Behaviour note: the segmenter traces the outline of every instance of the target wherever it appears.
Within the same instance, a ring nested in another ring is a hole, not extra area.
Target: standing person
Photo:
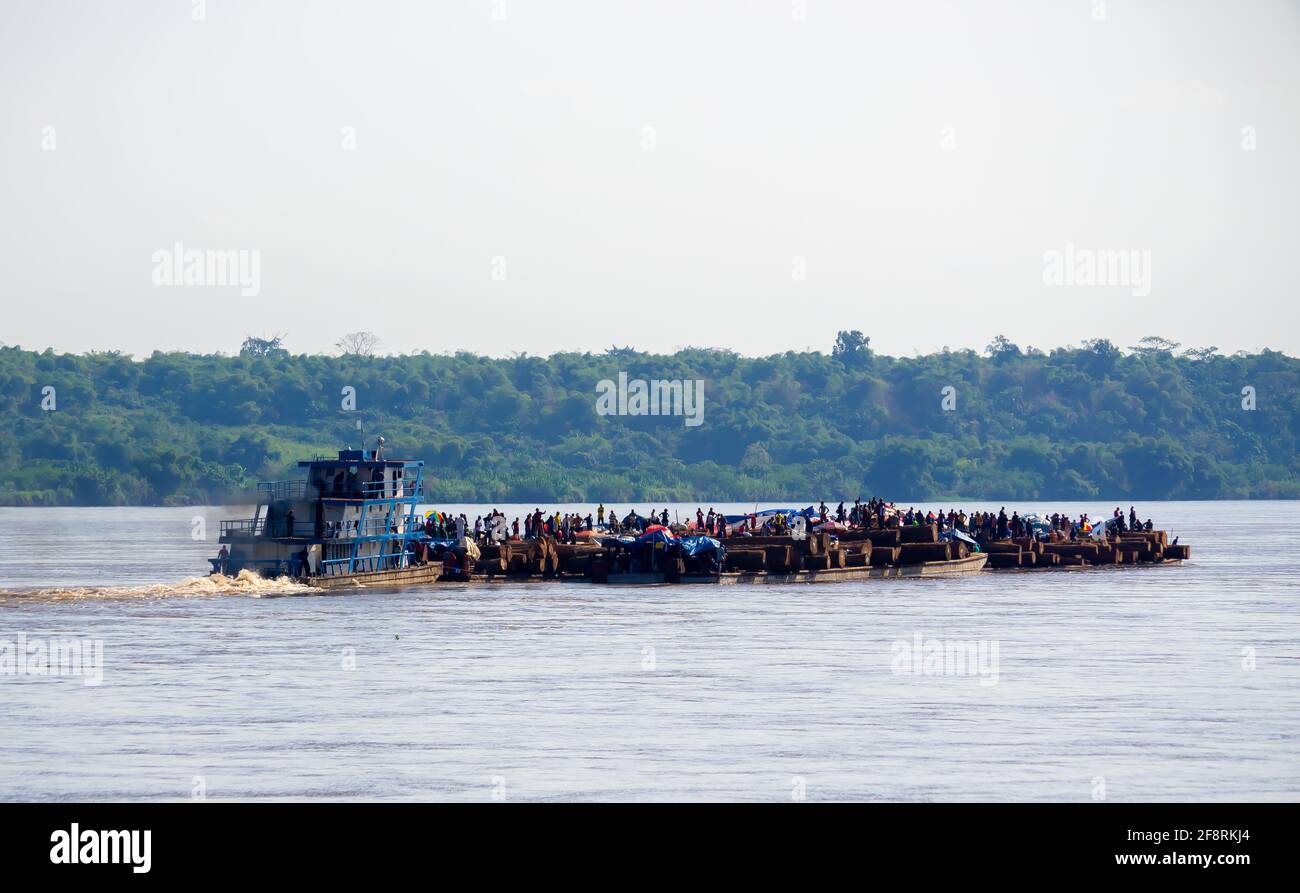
[[[513,537],[518,540],[520,531],[520,520],[518,516],[514,519],[512,527],[513,531]]]
[[[226,575],[227,571],[227,564],[229,557],[229,550],[227,546],[223,544],[219,551],[218,557],[219,563],[218,567],[221,574]]]
[[[598,506],[596,514],[597,523],[602,526],[604,525],[606,511],[602,501]]]
[[[294,537],[295,515],[292,509],[289,509],[285,516],[286,534],[287,537]]]

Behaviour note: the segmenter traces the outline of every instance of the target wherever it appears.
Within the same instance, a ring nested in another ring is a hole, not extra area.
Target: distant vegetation
[[[238,356],[155,353],[143,361],[113,352],[73,355],[0,347],[0,503],[15,505],[94,505],[211,503],[237,499],[258,479],[292,476],[294,461],[358,442],[357,419],[362,419],[367,445],[383,433],[393,455],[425,459],[435,482],[431,500],[445,502],[598,501],[622,507],[662,501],[835,500],[875,494],[897,499],[1300,498],[1300,361],[1277,352],[1225,356],[1152,338],[1124,352],[1105,340],[1046,353],[998,339],[982,354],[967,350],[904,359],[877,355],[861,332],[841,332],[831,353],[791,353],[755,358],[703,348],[656,356],[618,347],[603,353],[491,359],[468,354],[375,356],[377,340],[357,332],[340,340],[341,356],[291,355],[280,336],[248,339]],[[594,409],[597,382],[623,372],[634,378],[705,380],[704,424],[687,428],[680,417],[600,417]],[[344,386],[355,389],[356,411],[341,409]],[[1254,388],[1255,410],[1243,409],[1246,387]]]

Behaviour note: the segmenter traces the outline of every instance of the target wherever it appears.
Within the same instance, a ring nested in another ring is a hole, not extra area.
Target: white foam
[[[217,575],[190,578],[173,583],[161,583],[138,586],[98,587],[65,587],[36,589],[19,592],[2,593],[27,598],[64,599],[161,598],[236,595],[259,597],[298,594],[314,591],[310,587],[294,582],[289,577],[266,578],[243,569],[236,577]]]

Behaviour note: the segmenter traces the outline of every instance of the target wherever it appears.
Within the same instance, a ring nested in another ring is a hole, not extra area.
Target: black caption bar
[[[480,805],[206,803],[127,804],[0,804],[0,862],[7,877],[108,878],[130,882],[222,877],[332,881],[406,869],[434,879],[453,869],[510,873],[563,860],[573,872],[591,871],[596,860],[625,859],[621,871],[698,862],[719,871],[762,874],[857,863],[859,867],[922,866],[930,878],[977,872],[979,877],[1076,877],[1080,875],[1179,875],[1193,871],[1229,881],[1261,865],[1275,871],[1289,863],[1281,851],[1298,816],[1295,804],[1053,804],[868,804],[674,805],[484,804]]]

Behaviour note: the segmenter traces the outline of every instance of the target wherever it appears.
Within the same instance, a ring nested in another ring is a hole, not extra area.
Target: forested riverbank
[[[444,502],[555,502],[867,498],[1146,499],[1300,498],[1300,360],[1273,351],[1225,356],[1212,349],[1188,350],[1155,337],[1123,350],[1104,340],[1044,352],[998,339],[982,352],[962,349],[909,358],[878,355],[859,332],[841,332],[832,350],[746,358],[731,351],[688,348],[666,356],[615,347],[605,352],[488,358],[469,354],[378,356],[356,351],[338,356],[292,354],[276,339],[249,339],[236,356],[159,353],[140,359],[112,352],[78,355],[0,347],[0,505],[98,505],[210,503],[240,499],[256,479],[291,476],[295,461],[358,441],[358,419],[368,441],[382,433],[394,455],[426,460],[434,482],[429,499]],[[681,417],[600,415],[596,411],[597,383],[621,373],[637,379],[703,381],[703,423],[687,426]]]

